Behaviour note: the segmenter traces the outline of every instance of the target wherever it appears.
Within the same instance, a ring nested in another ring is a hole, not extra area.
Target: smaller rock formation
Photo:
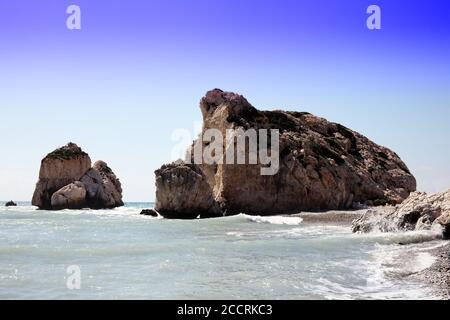
[[[12,201],[8,201],[5,205],[7,207],[14,207],[18,205],[16,203]]]
[[[39,175],[39,180],[36,186],[32,201],[32,204],[42,209],[52,210],[51,199],[53,193],[70,184],[81,179],[82,176],[88,171],[91,166],[91,160],[88,154],[84,152],[75,143],[70,143],[65,146],[58,149],[50,153],[42,160]]]
[[[369,232],[374,231],[389,232],[417,230],[427,230],[437,225],[442,226],[443,234],[444,238],[450,238],[450,190],[432,195],[420,192],[414,192],[401,204],[394,207],[386,207],[384,211],[369,210],[360,218],[354,221],[352,227],[353,232]]]
[[[143,210],[142,210],[140,214],[143,215],[148,216],[157,217],[159,216],[157,212],[153,209],[145,209]]]
[[[70,143],[65,146],[56,150],[49,154],[42,160],[38,182],[32,200],[33,205],[46,210],[77,209],[85,208],[98,209],[108,209],[123,206],[121,184],[113,172],[104,161],[97,161],[91,168],[91,160],[88,154],[82,151],[83,150],[74,143]]]
[[[165,165],[155,172],[157,189],[156,194],[156,209],[160,214],[166,218],[189,219],[193,219],[199,217],[204,218],[221,216],[221,210],[212,195],[211,188],[206,177],[202,171],[196,164],[175,163],[173,164]]]

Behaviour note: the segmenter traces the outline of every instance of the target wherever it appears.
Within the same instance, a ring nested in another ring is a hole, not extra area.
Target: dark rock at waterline
[[[8,201],[5,205],[7,207],[14,207],[18,205],[16,203],[12,201]]]
[[[157,212],[153,209],[145,209],[143,210],[142,210],[140,214],[143,215],[148,216],[157,217],[159,216]]]

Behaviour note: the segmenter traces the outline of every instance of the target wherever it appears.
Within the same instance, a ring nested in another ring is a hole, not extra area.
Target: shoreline
[[[435,294],[445,300],[450,300],[450,241],[446,241],[446,243],[439,247],[431,250],[429,252],[436,260],[432,265],[432,266],[410,276],[419,282],[432,287]],[[296,214],[286,215],[290,217],[298,217],[302,218],[304,223],[313,224],[328,224],[351,227],[352,222],[362,216],[368,209],[363,209],[352,212],[333,211],[321,212],[323,213],[305,212]]]
[[[361,217],[368,209],[361,209],[363,210],[347,211],[342,211],[336,210],[320,212],[303,212],[295,214],[287,215],[283,216],[290,217],[297,217],[302,218],[304,223],[313,224],[330,224],[334,225],[347,226],[351,227],[353,221]]]
[[[446,244],[438,248],[433,249],[430,252],[436,259],[432,266],[428,268],[417,273],[414,277],[418,280],[435,288],[437,295],[441,296],[443,300],[450,300],[450,240]]]

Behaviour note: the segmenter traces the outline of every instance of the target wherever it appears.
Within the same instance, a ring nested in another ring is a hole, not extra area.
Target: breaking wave
[[[278,225],[298,225],[302,223],[303,219],[299,217],[277,216],[252,216],[244,214],[238,215],[250,221],[258,223],[264,223]]]

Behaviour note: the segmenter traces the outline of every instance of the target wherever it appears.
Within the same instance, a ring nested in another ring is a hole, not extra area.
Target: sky
[[[345,125],[398,153],[416,177],[420,191],[437,192],[450,188],[450,141],[448,132],[450,117],[450,1],[361,0],[85,0],[0,0],[0,200],[30,201],[37,180],[41,159],[49,152],[72,140],[89,153],[93,161],[105,160],[123,183],[125,201],[155,201],[154,171],[171,160],[171,152],[177,142],[172,141],[173,131],[182,128],[192,131],[202,116],[197,103],[209,89],[218,88],[243,94],[256,108],[307,111]],[[68,30],[66,8],[73,3],[81,8],[81,30]],[[366,8],[373,3],[381,8],[381,30],[368,30]]]

